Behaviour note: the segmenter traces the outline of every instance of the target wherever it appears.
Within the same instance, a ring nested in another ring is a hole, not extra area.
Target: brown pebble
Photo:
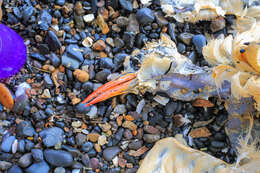
[[[83,83],[88,81],[89,79],[89,74],[85,71],[78,69],[76,69],[73,73],[76,78],[81,82]]]
[[[88,137],[88,141],[89,140],[92,142],[97,142],[100,135],[97,133],[89,133],[87,137]]]
[[[133,138],[133,136],[130,130],[128,129],[124,130],[124,133],[123,134],[126,139],[129,140]]]
[[[133,131],[137,129],[137,125],[134,123],[130,121],[123,121],[125,122],[121,125],[125,128],[127,128]]]
[[[99,40],[94,43],[92,49],[93,47],[93,50],[97,51],[101,51],[105,50],[106,46],[105,42],[103,40]]]
[[[101,146],[98,144],[94,144],[94,147],[95,149],[98,153],[101,152]]]
[[[190,133],[188,134],[193,138],[207,137],[211,136],[211,134],[209,130],[205,127],[201,127],[201,128],[192,129]]]
[[[107,123],[101,124],[99,124],[99,127],[103,130],[101,131],[106,132],[111,129],[111,125],[110,124],[106,122]]]
[[[97,17],[97,23],[103,34],[107,34],[109,32],[109,28],[107,23],[105,21],[102,15],[99,14]]]
[[[127,161],[125,159],[121,158],[118,159],[118,164],[121,168],[125,168],[127,163]]]
[[[72,101],[73,106],[74,105],[78,104],[81,100],[80,98],[73,98]]]
[[[152,134],[160,134],[160,131],[154,127],[149,125],[145,126],[143,127],[145,128],[143,128],[145,132]]]
[[[109,17],[109,14],[107,9],[103,7],[99,9],[98,12],[99,14],[103,16],[104,20],[107,21]]]
[[[82,5],[81,2],[78,1],[75,5],[74,7],[74,11],[75,11],[77,15],[81,16],[82,15],[85,13],[85,10],[84,10]]]
[[[136,135],[137,139],[141,140],[143,137],[143,129],[141,128],[140,127],[137,131],[137,137]]]
[[[159,140],[160,139],[160,135],[152,134],[144,134],[143,138],[145,142],[149,143],[153,143]]]

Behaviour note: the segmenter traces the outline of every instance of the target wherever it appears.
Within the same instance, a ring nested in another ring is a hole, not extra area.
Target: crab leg
[[[122,76],[117,79],[118,80],[111,81],[105,84],[100,87],[86,98],[82,103],[84,104],[87,103],[86,107],[91,105],[105,100],[114,96],[115,96],[126,93],[128,92],[127,88],[128,89],[132,81],[136,78],[136,74],[134,73],[129,73],[127,74]]]

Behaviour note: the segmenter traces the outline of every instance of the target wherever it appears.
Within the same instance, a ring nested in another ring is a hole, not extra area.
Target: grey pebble
[[[4,138],[4,140],[2,142],[1,146],[1,150],[5,152],[10,152],[11,150],[12,145],[14,141],[16,138],[15,136],[10,136],[6,138]]]
[[[90,142],[85,142],[81,147],[82,151],[87,152],[88,152],[93,148],[93,144]]]
[[[17,165],[13,165],[8,171],[8,173],[23,173],[22,169],[18,166]]]
[[[70,44],[70,45],[66,47],[67,56],[68,56],[80,62],[83,62],[84,59],[82,54],[79,50],[81,49],[77,46],[79,45],[74,44]]]
[[[160,135],[148,134],[144,134],[143,138],[145,142],[149,143],[153,143],[159,140],[160,139]]]
[[[12,163],[5,161],[0,161],[0,170],[4,171],[10,168],[11,168],[12,164]]]
[[[59,39],[55,33],[54,31],[49,30],[47,34],[46,41],[50,49],[50,50],[55,51],[59,49],[62,45]]]
[[[27,173],[48,173],[50,169],[49,165],[44,161],[41,162],[32,164],[30,167],[25,170],[26,172]]]
[[[132,2],[133,1],[127,0],[119,0],[119,2],[122,8],[128,11],[128,12],[132,12],[133,11]]]
[[[225,147],[225,143],[220,141],[211,141],[211,146],[217,148],[224,148]]]
[[[110,161],[122,150],[117,146],[112,146],[114,147],[109,147],[104,150],[103,152],[103,156],[105,160]]]
[[[104,69],[100,71],[96,74],[95,79],[96,77],[96,81],[97,79],[99,82],[103,82],[107,80],[107,78],[111,73],[112,72],[108,69]]]
[[[55,127],[51,128],[49,128],[44,130],[39,133],[39,134],[43,141],[43,144],[47,147],[52,147],[56,145],[58,143],[62,143],[63,139],[63,136],[64,132],[61,128]]]
[[[25,154],[21,157],[20,158],[18,162],[19,166],[22,166],[20,167],[25,168],[32,164],[32,154],[31,153],[27,153]]]
[[[205,36],[201,34],[197,34],[199,35],[195,35],[192,37],[192,41],[195,47],[197,52],[201,54],[202,54],[202,50],[205,45],[206,45],[207,41]]]
[[[141,8],[136,14],[136,18],[139,23],[139,24],[144,25],[146,25],[153,22],[155,18],[155,16],[151,9],[147,8]]]
[[[32,126],[30,121],[23,121],[19,123],[16,128],[16,132],[18,136],[23,137],[32,137],[35,132],[34,128]]]
[[[63,54],[62,59],[62,65],[67,68],[71,70],[75,70],[79,68],[80,64],[81,63],[76,60],[72,58],[67,56],[66,54]]]
[[[54,169],[54,173],[65,173],[66,172],[65,168],[61,167],[57,167]]]
[[[69,152],[62,150],[55,150],[51,149],[47,149],[45,150],[44,151],[44,156],[48,163],[53,166],[58,167],[67,167],[71,166],[73,162],[73,158],[71,154]]]
[[[43,153],[41,149],[32,149],[31,151],[33,159],[37,162],[39,162],[43,161],[44,157],[43,159]]]
[[[81,133],[78,133],[76,136],[76,144],[79,146],[83,145],[83,143],[87,140],[87,136]]]

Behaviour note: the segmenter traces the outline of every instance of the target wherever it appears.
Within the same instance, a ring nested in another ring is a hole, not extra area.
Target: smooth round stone
[[[59,5],[63,6],[65,4],[65,0],[56,0],[56,4]]]
[[[207,41],[205,36],[201,34],[197,34],[199,35],[195,35],[192,37],[192,41],[195,47],[197,52],[201,54],[202,54],[202,50],[205,45],[206,45]]]
[[[224,148],[225,147],[225,143],[220,141],[211,141],[211,146],[217,148]]]
[[[32,149],[31,153],[32,151],[32,155],[33,159],[37,162],[39,162],[43,161],[44,157],[43,159],[43,153],[41,149]]]
[[[63,137],[63,132],[64,134],[63,130],[57,127],[53,127],[53,128],[46,129],[40,132],[39,134],[43,141],[43,144],[47,147],[52,147],[56,145],[58,143],[62,143]]]
[[[6,138],[5,138],[2,143],[1,146],[1,150],[5,152],[10,152],[11,150],[12,145],[15,139],[16,139],[15,136],[10,136]]]
[[[26,137],[31,136],[29,137],[33,136],[33,135],[35,132],[34,128],[32,126],[30,121],[24,121],[18,124],[16,129],[17,135],[22,137]]]
[[[20,167],[25,168],[29,166],[30,164],[31,166],[32,160],[32,154],[31,153],[27,153],[25,154],[21,157],[20,158],[18,162],[19,166],[22,166]]]
[[[8,171],[8,173],[23,173],[22,169],[18,166],[17,165],[13,165]]]
[[[61,150],[46,149],[44,152],[44,156],[48,163],[53,166],[60,167],[67,167],[72,165],[73,160],[72,155],[68,152]]]
[[[54,173],[65,173],[66,172],[65,168],[61,167],[57,167],[54,169]]]
[[[130,12],[132,12],[133,9],[131,1],[127,0],[119,0],[119,2],[122,8]]]
[[[44,161],[41,162],[32,164],[32,165],[24,171],[27,173],[48,173],[50,169],[49,165]]]
[[[81,147],[81,148],[84,152],[88,152],[93,148],[93,144],[90,142],[85,142]]]
[[[112,146],[114,147],[109,147],[104,150],[103,152],[103,156],[105,160],[110,161],[122,150],[117,146]]]
[[[136,18],[139,23],[143,25],[146,25],[153,22],[155,18],[155,16],[153,12],[148,8],[143,8],[139,10],[138,11],[136,14]]]
[[[23,40],[15,31],[4,25],[0,23],[0,61],[1,59],[0,68],[0,79],[7,78],[15,74],[20,71],[24,64],[25,63],[27,54],[26,47]]]
[[[3,170],[4,171],[8,169],[12,166],[12,163],[5,161],[0,161],[0,170]]]

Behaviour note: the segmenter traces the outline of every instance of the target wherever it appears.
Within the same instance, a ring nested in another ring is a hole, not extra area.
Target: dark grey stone
[[[46,86],[46,87],[50,88],[54,86],[53,80],[51,78],[50,74],[45,73],[43,74],[44,78],[44,83]]]
[[[11,136],[4,138],[4,139],[1,145],[1,150],[5,152],[10,152],[11,150],[12,145],[14,141],[16,138],[15,136]]]
[[[49,165],[44,161],[41,162],[32,164],[30,167],[25,170],[26,172],[27,173],[48,173],[50,169]]]
[[[43,161],[44,157],[43,159],[43,153],[41,149],[32,149],[31,151],[33,159],[37,162],[39,162]]]
[[[18,162],[19,166],[22,166],[20,167],[25,168],[32,164],[32,154],[31,153],[27,153],[25,154],[21,157],[20,158]]]
[[[67,56],[65,53],[62,57],[62,65],[67,68],[71,70],[75,70],[79,68],[80,64],[80,62],[72,58]]]
[[[101,58],[100,61],[99,65],[100,63],[100,68],[105,69],[113,69],[115,66],[112,59],[110,58]]]
[[[95,79],[101,82],[103,82],[107,80],[108,75],[112,74],[111,73],[111,71],[107,69],[104,69],[102,70],[97,73],[95,78],[97,78]]]
[[[35,132],[34,128],[32,126],[30,121],[23,121],[17,125],[16,132],[18,136],[23,137],[32,137]]]
[[[112,146],[114,147],[109,147],[104,150],[103,152],[103,156],[105,160],[110,161],[122,150],[117,146]]]
[[[87,140],[87,136],[81,133],[78,133],[76,136],[76,143],[79,147],[80,146]]]
[[[205,36],[201,34],[197,34],[199,35],[194,35],[192,39],[192,41],[195,47],[197,52],[201,54],[202,54],[202,50],[205,45],[206,45],[207,41]]]
[[[59,39],[55,33],[54,31],[49,30],[47,34],[46,41],[50,49],[50,50],[55,51],[59,49],[62,45]]]
[[[18,166],[17,165],[13,165],[8,171],[8,173],[23,173],[22,169]]]
[[[133,1],[127,0],[119,0],[119,2],[122,8],[128,11],[128,12],[132,12],[133,11],[132,2]]]
[[[58,67],[60,65],[61,61],[59,57],[54,53],[51,53],[49,57],[50,60],[53,66]]]
[[[35,59],[43,62],[46,61],[46,57],[44,55],[37,53],[33,53],[32,52],[31,57]]]
[[[65,4],[65,0],[57,0],[54,2],[58,5],[63,6]]]
[[[82,54],[79,50],[79,49],[78,45],[74,44],[70,44],[66,49],[67,55],[68,56],[80,62],[83,62],[84,59]]]
[[[93,144],[90,142],[85,142],[81,147],[82,151],[87,152],[88,152],[93,148]]]
[[[0,161],[0,170],[4,171],[10,168],[11,168],[12,164],[12,163],[5,161]]]
[[[73,161],[72,155],[68,152],[61,150],[46,149],[45,151],[44,149],[44,156],[48,163],[53,166],[58,167],[68,167],[72,165]]]
[[[141,8],[136,14],[136,18],[139,23],[139,24],[144,25],[145,25],[149,24],[153,22],[155,18],[155,16],[151,9],[147,8]]]
[[[47,147],[52,147],[56,145],[58,143],[62,143],[63,139],[63,134],[64,134],[63,130],[57,127],[52,127],[54,128],[49,128],[44,130],[39,133],[39,134],[43,141],[43,144]]]

